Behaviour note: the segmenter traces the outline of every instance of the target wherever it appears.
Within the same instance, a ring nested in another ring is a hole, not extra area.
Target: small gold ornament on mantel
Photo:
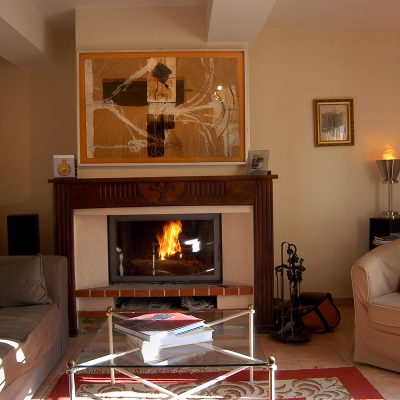
[[[73,155],[53,155],[53,169],[54,177],[57,178],[64,178],[75,177],[75,156]]]

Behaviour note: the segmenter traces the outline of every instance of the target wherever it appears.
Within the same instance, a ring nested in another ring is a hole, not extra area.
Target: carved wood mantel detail
[[[155,205],[165,205],[178,200],[184,193],[185,189],[185,182],[152,182],[150,183],[143,183],[139,185],[139,189],[142,195],[151,203]]]
[[[278,176],[269,174],[260,176],[224,176],[136,178],[52,179],[54,196],[55,254],[67,256],[69,272],[68,281],[70,335],[77,335],[74,262],[73,211],[79,209],[125,207],[234,205],[253,205],[254,237],[254,304],[256,312],[256,328],[258,332],[267,332],[273,325],[273,291],[274,287],[273,246],[273,180]]]

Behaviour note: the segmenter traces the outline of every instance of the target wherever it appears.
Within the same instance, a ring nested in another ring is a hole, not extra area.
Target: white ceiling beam
[[[56,59],[56,50],[54,37],[41,13],[37,10],[29,0],[15,0],[11,1],[0,1],[0,56],[17,66],[22,67],[40,65],[47,65],[53,63]]]
[[[276,0],[209,0],[207,6],[207,14],[209,19],[208,38],[208,42],[223,42],[227,41],[234,42],[254,42],[257,38],[263,27],[265,22],[273,7]]]

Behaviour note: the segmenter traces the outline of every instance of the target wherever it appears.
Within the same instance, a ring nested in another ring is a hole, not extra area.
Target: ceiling
[[[30,0],[31,2],[49,22],[52,28],[53,29],[58,32],[66,32],[74,29],[74,9],[79,8],[108,8],[131,7],[182,7],[205,6],[207,0]]]
[[[264,26],[295,28],[334,28],[338,27],[360,29],[374,28],[383,29],[400,29],[400,0],[5,0],[0,2],[0,37],[8,37],[0,42],[0,56],[18,66],[32,65],[53,59],[51,51],[45,47],[51,38],[74,32],[74,10],[78,8],[153,7],[181,7],[180,12],[184,12],[185,7],[196,7],[206,9],[208,31],[207,42],[254,42]]]

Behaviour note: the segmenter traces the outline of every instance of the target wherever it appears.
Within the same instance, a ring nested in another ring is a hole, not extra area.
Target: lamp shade
[[[385,182],[397,183],[397,178],[400,171],[400,159],[391,159],[387,160],[376,160],[379,170]]]

